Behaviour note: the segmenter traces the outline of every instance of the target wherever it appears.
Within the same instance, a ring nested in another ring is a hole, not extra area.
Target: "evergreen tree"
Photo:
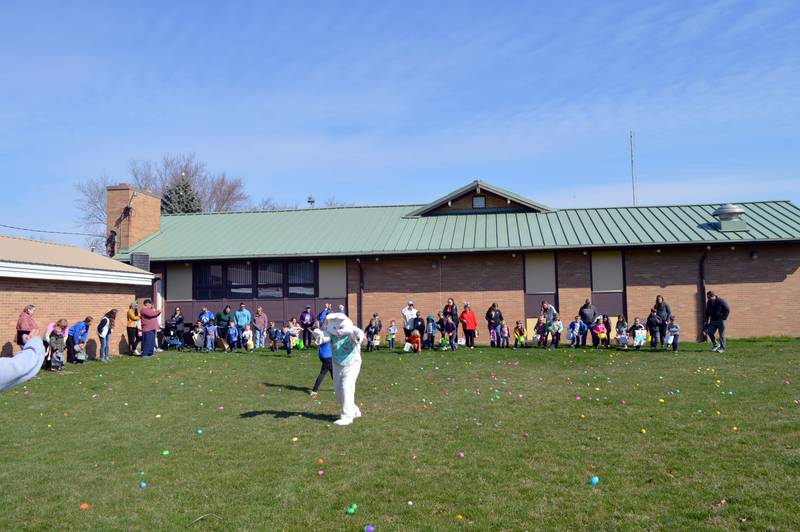
[[[190,181],[185,177],[181,177],[165,188],[162,196],[161,211],[165,214],[198,213],[202,211],[201,202],[199,196],[194,189]]]

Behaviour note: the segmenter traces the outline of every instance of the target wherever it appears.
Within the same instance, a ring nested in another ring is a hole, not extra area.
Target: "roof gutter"
[[[143,271],[141,273],[69,267],[60,266],[0,261],[0,277],[80,282],[91,283],[116,284],[144,286],[151,286],[153,275]]]

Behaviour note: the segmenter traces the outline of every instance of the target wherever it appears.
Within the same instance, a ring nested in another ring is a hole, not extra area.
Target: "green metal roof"
[[[324,208],[281,211],[172,215],[161,216],[161,231],[115,257],[127,261],[129,251],[148,253],[152,261],[231,258],[306,256],[310,257],[469,252],[628,247],[689,244],[800,241],[800,209],[789,201],[740,202],[748,231],[721,232],[712,213],[720,204],[599,208],[591,209],[563,209],[540,213],[484,213],[410,217],[421,205]]]

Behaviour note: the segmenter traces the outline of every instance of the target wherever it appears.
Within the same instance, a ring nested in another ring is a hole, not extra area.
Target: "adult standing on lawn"
[[[670,317],[672,314],[670,307],[665,301],[662,295],[657,295],[654,307],[656,310],[656,314],[660,321],[658,325],[660,345],[663,349],[665,345],[665,339]]]
[[[455,303],[453,298],[448,298],[447,302],[443,309],[442,314],[443,320],[447,321],[448,316],[452,318],[452,320],[456,327],[453,336],[453,340],[457,345],[458,333],[458,324],[460,323],[457,305]]]
[[[465,303],[459,318],[464,334],[466,347],[474,350],[475,339],[478,327],[477,318],[474,312],[473,312],[469,303]]]
[[[268,325],[268,317],[264,312],[262,306],[258,306],[255,314],[252,319],[252,324],[254,329],[255,345],[255,349],[266,347],[266,332]]]
[[[707,301],[704,320],[706,331],[712,343],[712,350],[721,353],[725,353],[726,335],[725,337],[726,321],[730,312],[730,307],[726,302],[712,291],[707,291]],[[718,343],[715,335],[719,333],[719,341]]]
[[[216,314],[215,322],[217,327],[217,336],[221,341],[226,352],[230,346],[228,344],[226,339],[227,337],[227,330],[230,323],[235,321],[230,305],[226,305],[223,309]]]
[[[151,299],[145,299],[143,303],[143,307],[141,311],[142,333],[142,356],[146,358],[152,357],[154,353],[156,345],[156,333],[160,325],[159,321],[160,311],[154,308]]]
[[[579,311],[579,316],[582,322],[586,325],[586,329],[581,333],[581,347],[586,347],[587,335],[591,330],[593,345],[597,343],[595,338],[596,334],[592,329],[595,320],[598,314],[596,309],[591,302],[591,300],[587,298]]]
[[[306,305],[304,310],[300,315],[299,323],[302,329],[302,340],[305,347],[307,350],[312,345],[314,324],[315,318],[310,305]]]
[[[552,333],[552,325],[558,313],[556,308],[546,300],[542,300],[540,308],[540,314],[543,318],[545,323],[545,336],[544,345],[547,345],[547,335]]]
[[[36,307],[33,305],[27,305],[19,316],[16,326],[16,342],[18,346],[23,347],[27,341],[29,334],[34,330],[38,330],[38,325],[36,321],[33,317]]]
[[[109,351],[112,332],[115,326],[115,321],[117,313],[117,309],[111,309],[100,320],[97,327],[98,336],[100,340],[100,351],[99,358],[100,362],[107,363],[109,360]]]
[[[413,301],[409,300],[406,307],[401,311],[403,319],[403,325],[404,333],[406,341],[410,338],[411,332],[415,329],[414,322],[418,314],[418,312],[414,307]]]
[[[170,319],[175,327],[175,332],[178,338],[183,345],[185,342],[185,320],[180,307],[175,307],[174,313]]]
[[[243,339],[242,334],[244,331],[246,325],[250,325],[252,321],[252,314],[246,307],[246,303],[241,302],[238,309],[234,314],[234,323],[239,332],[237,341],[239,348],[246,349],[246,345]]]
[[[492,347],[499,346],[500,333],[499,329],[504,318],[502,312],[495,301],[488,309],[485,316],[490,337],[492,337],[492,333],[494,330],[496,341],[491,343]]]
[[[141,327],[140,320],[141,318],[137,301],[132,301],[127,312],[126,329],[128,342],[129,352],[130,355],[134,355],[141,340]]]

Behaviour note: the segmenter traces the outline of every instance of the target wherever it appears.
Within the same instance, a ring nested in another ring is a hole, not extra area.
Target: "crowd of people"
[[[161,311],[154,308],[152,300],[146,298],[140,307],[137,302],[131,303],[126,316],[126,333],[129,352],[147,358],[159,350],[188,347],[200,351],[250,351],[263,348],[273,351],[284,350],[289,357],[295,349],[314,348],[313,331],[323,326],[327,315],[334,311],[328,303],[316,316],[310,305],[280,327],[270,320],[260,305],[253,314],[243,302],[234,312],[229,304],[215,313],[204,306],[195,320],[187,320],[178,306],[161,326]],[[492,347],[505,348],[537,347],[555,349],[562,345],[562,335],[571,348],[597,348],[640,349],[647,346],[678,351],[681,327],[668,303],[659,294],[647,317],[635,317],[630,324],[624,315],[613,317],[600,313],[588,298],[572,320],[565,324],[554,304],[542,300],[537,318],[530,335],[523,320],[517,320],[511,325],[496,302],[484,314],[489,343]],[[423,315],[410,299],[400,313],[400,322],[404,336],[403,350],[416,352],[435,349],[455,351],[461,347],[473,349],[480,333],[477,316],[468,302],[460,310],[450,297],[440,311]],[[91,315],[71,325],[66,319],[58,319],[46,325],[42,336],[46,351],[45,367],[54,371],[62,370],[66,362],[81,364],[88,360],[87,345],[95,320]],[[713,292],[708,292],[704,320],[704,331],[711,341],[713,351],[725,352],[725,323],[730,312],[728,304]],[[395,350],[399,330],[396,320],[391,320],[385,330],[379,313],[374,313],[364,329],[367,351],[372,351],[384,345]],[[99,342],[98,361],[108,362],[111,336],[116,326],[117,309],[111,309],[102,316],[94,328]],[[16,343],[22,348],[32,332],[41,330],[35,318],[36,307],[28,304],[19,316],[16,329]],[[345,306],[339,305],[338,312],[345,314]]]

